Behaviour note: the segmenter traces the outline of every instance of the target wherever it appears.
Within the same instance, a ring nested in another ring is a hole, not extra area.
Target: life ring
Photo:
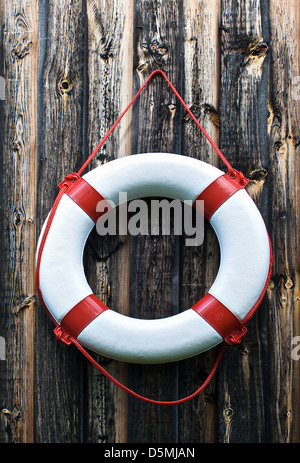
[[[39,262],[39,291],[45,305],[58,326],[56,331],[64,334],[65,343],[70,335],[88,349],[110,358],[133,363],[162,363],[175,361],[190,357],[210,349],[224,340],[230,344],[239,342],[246,331],[245,323],[259,304],[265,292],[270,276],[272,257],[270,242],[262,216],[245,189],[248,180],[237,171],[230,175],[204,162],[184,156],[170,153],[144,153],[124,157],[104,164],[90,171],[82,177],[75,175],[67,176],[60,186],[65,188],[51,223]],[[123,315],[105,306],[93,293],[85,276],[83,264],[83,254],[86,241],[97,219],[96,206],[103,197],[118,205],[120,191],[127,192],[128,200],[152,196],[157,196],[182,200],[204,199],[205,217],[210,221],[219,241],[221,258],[217,276],[208,293],[192,307],[173,316],[154,320],[137,319]],[[47,223],[46,219],[38,244],[39,249]]]

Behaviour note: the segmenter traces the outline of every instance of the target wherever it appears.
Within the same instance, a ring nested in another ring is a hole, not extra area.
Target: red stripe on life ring
[[[213,296],[211,294],[207,293],[202,299],[195,304],[192,308],[194,310],[214,328],[223,338],[228,344],[235,344],[240,342],[242,336],[248,331],[237,317],[229,309]]]
[[[67,186],[65,193],[67,195],[96,223],[99,217],[100,217],[112,209],[111,204],[95,189],[86,181],[81,177],[76,174],[66,175],[66,177],[59,186]],[[101,210],[97,210],[97,204],[103,201],[105,202],[101,205]]]
[[[249,183],[249,180],[244,177],[242,173],[235,170],[233,172],[225,174],[219,177],[214,181],[205,189],[201,192],[195,200],[193,205],[197,210],[197,201],[201,200],[204,201],[204,215],[207,220],[209,220],[219,207],[230,198],[233,194],[242,189]]]
[[[54,330],[56,333],[62,331],[64,334],[64,339],[70,336],[76,339],[82,330],[89,324],[98,316],[105,311],[110,309],[103,303],[93,294],[91,294],[82,300],[71,309],[62,319],[59,326]]]

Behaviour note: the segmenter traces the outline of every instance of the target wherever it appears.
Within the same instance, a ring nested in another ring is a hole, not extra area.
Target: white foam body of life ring
[[[245,189],[241,188],[236,191],[216,209],[210,218],[210,222],[218,238],[221,258],[217,276],[207,295],[196,307],[201,309],[190,308],[170,317],[148,320],[126,316],[106,307],[84,322],[76,336],[78,342],[87,348],[110,358],[133,363],[163,363],[184,359],[205,351],[222,342],[224,338],[209,320],[211,309],[210,301],[217,301],[214,317],[218,318],[218,307],[222,307],[237,320],[242,321],[260,299],[266,287],[270,272],[271,258],[269,237],[261,214]],[[119,192],[127,192],[128,200],[146,197],[164,197],[174,199],[194,201],[224,176],[224,172],[204,162],[181,155],[165,153],[145,153],[123,157],[99,166],[82,177],[83,181],[104,198],[118,205]],[[64,193],[57,208],[43,248],[39,269],[39,287],[45,305],[58,324],[62,326],[72,312],[71,320],[81,317],[85,309],[81,302],[92,300],[93,293],[87,281],[83,266],[83,256],[86,240],[96,222],[75,202],[74,197]],[[77,307],[81,307],[81,311],[77,317]],[[38,247],[43,235],[42,229]]]

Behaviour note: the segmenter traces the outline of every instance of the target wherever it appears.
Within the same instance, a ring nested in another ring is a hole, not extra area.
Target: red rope
[[[195,116],[184,101],[176,89],[173,85],[169,80],[166,75],[162,70],[154,70],[149,76],[145,82],[140,88],[134,97],[112,126],[101,141],[99,143],[83,165],[78,171],[78,175],[80,175],[91,161],[105,142],[115,128],[136,100],[140,94],[146,86],[152,77],[157,74],[161,74],[164,78],[178,99],[187,111],[217,153],[229,170],[230,172],[234,171],[232,167],[220,150],[206,132]]]
[[[180,404],[189,400],[193,398],[197,395],[208,385],[215,373],[219,363],[223,355],[224,351],[226,347],[226,342],[223,342],[220,349],[211,371],[204,382],[195,392],[190,395],[180,399],[171,401],[163,401],[151,399],[141,395],[135,392],[124,385],[117,380],[112,376],[98,363],[91,356],[74,338],[69,337],[68,340],[70,340],[97,369],[116,385],[134,397],[146,402],[155,404],[160,405],[173,405]]]
[[[37,292],[41,301],[49,316],[56,325],[58,324],[48,309],[44,301],[40,288],[39,280],[40,274],[40,267],[43,249],[54,217],[56,211],[61,199],[67,188],[66,186],[62,187],[59,193],[56,198],[49,215],[41,241],[39,246],[36,265],[36,284]]]
[[[214,375],[224,352],[226,346],[226,342],[223,342],[211,371],[204,382],[195,392],[188,396],[174,401],[161,401],[147,398],[138,394],[122,384],[108,373],[103,367],[96,362],[93,358],[81,345],[77,340],[69,336],[64,337],[64,332],[56,335],[66,342],[73,343],[86,358],[103,374],[116,385],[135,397],[144,401],[161,405],[169,405],[180,404],[193,398],[201,392],[208,384]],[[205,131],[194,115],[183,100],[175,88],[162,70],[156,70],[152,72],[128,105],[93,151],[76,175],[80,175],[85,169],[123,117],[138,97],[150,80],[156,74],[161,74],[165,79],[172,90],[210,143],[229,170],[229,172],[234,170],[216,145]],[[36,284],[39,297],[48,314],[57,327],[58,324],[49,311],[41,293],[39,282],[39,277],[40,267],[43,249],[57,208],[61,199],[67,188],[67,183],[60,185],[60,191],[54,203],[49,215],[41,241],[38,252],[36,268]]]

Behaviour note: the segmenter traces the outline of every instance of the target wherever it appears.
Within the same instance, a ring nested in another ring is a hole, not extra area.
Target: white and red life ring
[[[245,323],[262,300],[270,276],[272,257],[270,242],[262,216],[244,188],[248,182],[237,170],[232,176],[204,162],[181,155],[165,153],[144,153],[125,157],[104,164],[81,177],[75,175],[67,176],[63,184],[66,189],[59,202],[45,241],[39,263],[39,291],[45,305],[67,341],[69,335],[87,348],[110,358],[135,363],[161,363],[179,360],[198,354],[209,349],[225,340],[230,344],[238,342],[246,331]],[[152,320],[146,320],[129,317],[107,308],[93,293],[86,279],[83,266],[83,253],[87,238],[99,216],[96,211],[96,204],[104,198],[118,205],[120,191],[127,192],[128,200],[150,196],[166,197],[183,201],[204,199],[205,216],[209,220],[219,240],[221,259],[218,274],[208,293],[191,308],[171,317]],[[47,219],[38,244],[40,247]]]

